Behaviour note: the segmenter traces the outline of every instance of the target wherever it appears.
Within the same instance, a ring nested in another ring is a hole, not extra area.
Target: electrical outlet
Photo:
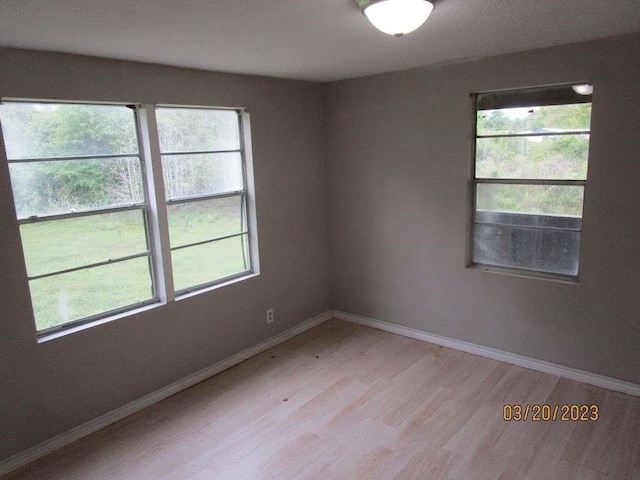
[[[266,311],[266,323],[269,324],[273,323],[274,319],[274,310],[271,308]]]

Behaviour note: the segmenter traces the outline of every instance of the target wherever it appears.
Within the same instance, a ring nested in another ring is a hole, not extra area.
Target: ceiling
[[[574,42],[640,31],[640,0],[440,0],[426,24],[417,31],[401,38],[387,36],[374,29],[356,7],[352,0],[0,0],[0,45],[117,58],[218,71],[322,81],[350,78],[467,58],[473,58]]]

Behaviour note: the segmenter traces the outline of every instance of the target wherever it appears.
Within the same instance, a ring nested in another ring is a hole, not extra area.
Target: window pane
[[[168,206],[168,215],[171,246],[175,247],[239,233],[246,229],[246,224],[244,220],[242,196],[225,198],[172,205]]]
[[[505,212],[535,213],[572,216],[580,217],[582,213],[584,190],[583,186],[533,185],[477,184],[476,209]]]
[[[474,263],[516,268],[567,275],[576,276],[578,272],[578,266],[580,243],[580,232],[517,227],[512,226],[475,224],[474,229],[474,242],[473,259]]]
[[[197,109],[193,108],[158,108],[156,112],[161,152],[196,152],[218,150],[236,150],[240,148],[239,123],[238,113],[232,110]]]
[[[241,236],[183,249],[172,251],[172,262],[175,290],[178,291],[216,281],[249,270],[247,242],[246,235]]]
[[[30,281],[30,287],[37,328],[40,330],[64,324],[79,319],[124,307],[148,300],[153,297],[148,258],[137,259],[46,278]]]
[[[589,135],[579,135],[516,137],[488,138],[478,138],[476,146],[476,178],[531,179],[586,180],[589,143]]]
[[[143,186],[139,158],[58,161],[25,163],[13,163],[9,165],[16,209],[18,218],[27,218],[31,216],[40,216],[103,207],[127,205],[144,201]]]
[[[569,216],[547,215],[520,213],[510,213],[494,211],[478,210],[475,215],[475,223],[486,223],[513,226],[561,229],[566,230],[581,231],[582,221],[582,217]]]
[[[42,158],[68,156],[86,156],[120,154],[138,154],[138,147],[134,111],[124,106],[73,104],[8,102],[0,105],[0,116],[8,159]]]
[[[591,103],[582,103],[580,104],[544,106],[517,108],[509,108],[493,110],[482,110],[477,112],[477,135],[509,134],[539,132],[538,133],[583,130],[587,131],[590,129]]]
[[[166,198],[170,199],[209,194],[223,193],[243,190],[243,181],[242,158],[240,153],[222,153],[220,154],[192,155],[175,155],[162,157],[163,171]]]
[[[22,225],[20,229],[28,274],[34,276],[119,258],[147,251],[147,244],[143,212],[139,210],[73,218]]]

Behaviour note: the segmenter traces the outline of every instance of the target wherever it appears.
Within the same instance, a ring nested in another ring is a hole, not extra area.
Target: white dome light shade
[[[433,4],[425,0],[381,0],[383,1],[374,2],[364,8],[364,13],[372,24],[379,30],[389,35],[400,36],[411,32],[417,29],[427,20],[433,9]]]
[[[578,85],[573,85],[572,88],[577,94],[584,95],[592,95],[593,93],[593,85],[589,84],[580,84]]]

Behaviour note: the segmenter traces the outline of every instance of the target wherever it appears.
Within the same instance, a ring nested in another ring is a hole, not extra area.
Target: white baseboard
[[[419,330],[336,310],[325,312],[241,352],[119,408],[105,414],[0,462],[0,476],[4,475],[59,449],[124,418],[209,378],[328,320],[332,317],[422,341],[443,346],[488,358],[616,391],[640,397],[640,385],[540,360],[438,335],[427,333]]]
[[[0,463],[0,476],[6,474],[76,441],[107,426],[207,379],[320,324],[332,318],[334,312],[328,311],[309,319],[279,334],[213,365],[116,409],[13,456]]]
[[[640,397],[640,385],[633,383],[544,361],[471,343],[433,334],[387,322],[334,310],[334,317],[343,320],[426,342],[443,346],[522,367],[600,387]]]

